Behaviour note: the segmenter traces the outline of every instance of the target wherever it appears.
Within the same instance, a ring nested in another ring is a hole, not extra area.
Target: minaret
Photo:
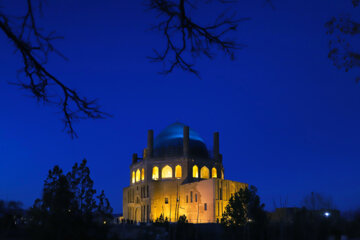
[[[188,157],[189,155],[189,128],[188,126],[184,126],[183,131],[183,151],[184,157]]]
[[[133,153],[132,158],[132,164],[136,163],[138,159],[137,153]]]
[[[147,148],[146,152],[147,158],[152,158],[153,156],[153,130],[148,130],[147,146]]]
[[[219,132],[215,132],[213,136],[213,151],[214,159],[216,160],[220,160],[219,145]]]

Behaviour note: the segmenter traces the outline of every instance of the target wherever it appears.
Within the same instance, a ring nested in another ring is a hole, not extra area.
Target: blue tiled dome
[[[181,123],[174,123],[165,128],[160,134],[158,134],[154,141],[154,157],[180,156],[183,154],[183,129],[185,125]],[[207,148],[203,140],[198,133],[194,131],[190,128],[189,130],[190,150],[190,156],[208,157],[208,153]]]

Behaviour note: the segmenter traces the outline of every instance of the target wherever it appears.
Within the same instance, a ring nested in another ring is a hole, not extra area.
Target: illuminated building
[[[211,155],[203,140],[195,131],[180,123],[175,123],[166,128],[154,139],[152,130],[148,131],[147,147],[143,153],[143,158],[134,153],[130,167],[130,186],[123,189],[123,213],[124,219],[141,222],[155,221],[161,214],[171,222],[177,221],[181,215],[185,215],[190,223],[200,223],[219,222],[230,197],[241,188],[245,188],[247,184],[228,180],[224,180],[224,169],[222,163],[222,156],[219,151],[219,133],[215,131],[213,149]]]

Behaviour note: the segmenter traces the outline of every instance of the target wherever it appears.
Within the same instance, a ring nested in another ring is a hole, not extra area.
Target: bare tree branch
[[[199,72],[195,70],[194,65],[187,60],[189,54],[194,57],[204,55],[209,58],[213,57],[212,49],[217,47],[232,59],[234,59],[234,51],[243,48],[244,45],[239,44],[232,40],[227,40],[223,38],[228,32],[236,30],[240,22],[248,20],[250,18],[235,18],[235,15],[228,16],[224,13],[219,15],[213,24],[205,26],[195,22],[185,9],[190,8],[195,8],[195,5],[189,0],[148,0],[148,8],[158,13],[158,17],[163,19],[154,28],[162,33],[166,40],[166,48],[161,52],[154,50],[154,56],[148,58],[155,62],[163,62],[168,65],[162,73],[167,74],[173,71],[177,67],[185,71],[190,72],[199,77]],[[217,0],[223,4],[235,1]],[[206,4],[212,1],[203,1]]]
[[[0,10],[0,29],[7,37],[14,46],[16,50],[21,55],[24,66],[21,71],[25,74],[25,78],[18,85],[24,89],[30,91],[37,100],[46,103],[54,103],[58,105],[62,112],[65,126],[64,129],[70,134],[72,138],[78,137],[73,127],[73,121],[77,119],[84,119],[89,118],[96,119],[103,118],[110,115],[100,111],[99,107],[96,103],[96,100],[88,100],[87,98],[79,96],[78,92],[66,85],[48,71],[45,67],[50,53],[54,53],[65,58],[53,45],[53,40],[61,38],[56,36],[54,31],[45,35],[37,25],[35,19],[33,5],[31,0],[27,0],[27,11],[24,16],[16,18],[14,22],[9,19],[14,19]],[[49,94],[50,90],[55,87],[61,89],[61,95],[54,97]]]

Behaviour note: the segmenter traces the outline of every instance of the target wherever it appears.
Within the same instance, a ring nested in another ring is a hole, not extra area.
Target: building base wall
[[[176,222],[180,216],[185,215],[189,223],[213,223],[220,222],[222,215],[229,200],[232,195],[239,190],[248,186],[247,184],[228,180],[214,178],[183,184],[182,185],[181,180],[166,180],[152,181],[141,184],[137,184],[123,189],[123,215],[125,219],[135,222],[144,222],[155,221],[162,215],[171,222]]]

